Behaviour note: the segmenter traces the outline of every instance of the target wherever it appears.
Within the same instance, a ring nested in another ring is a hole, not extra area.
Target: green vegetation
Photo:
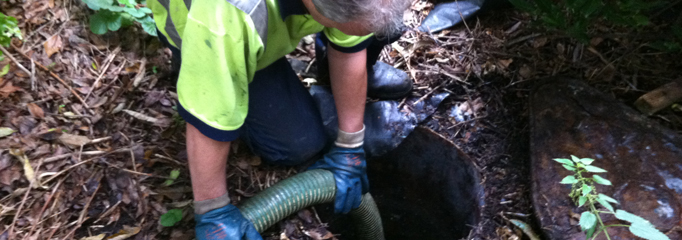
[[[609,234],[606,228],[613,227],[628,227],[633,234],[639,237],[650,240],[670,240],[667,236],[655,228],[655,226],[645,219],[633,214],[620,209],[615,210],[612,204],[618,204],[617,200],[596,191],[595,183],[610,186],[612,182],[600,176],[595,174],[590,177],[583,176],[583,174],[602,173],[608,172],[605,170],[591,165],[595,159],[585,158],[578,158],[572,155],[570,159],[553,159],[561,164],[566,169],[575,173],[566,177],[559,183],[564,184],[571,184],[572,188],[569,195],[579,208],[584,206],[589,209],[582,213],[579,223],[582,231],[586,232],[586,239],[595,239],[602,231],[608,239],[611,239]],[[605,225],[602,220],[601,214],[612,214],[618,219],[630,223],[630,225],[624,224],[617,224]],[[605,209],[599,209],[597,204],[601,205]]]
[[[529,13],[541,23],[540,26],[551,30],[557,31],[584,42],[589,41],[589,33],[591,29],[596,23],[600,22],[611,25],[635,28],[646,26],[650,24],[648,13],[655,8],[666,4],[666,1],[656,0],[651,1],[645,0],[613,0],[603,1],[581,0],[510,0],[511,3],[521,10]]]
[[[12,38],[15,37],[19,39],[23,39],[22,38],[21,32],[17,25],[17,19],[13,17],[0,13],[0,45],[4,47],[9,47]],[[6,75],[9,71],[9,64],[3,67],[0,71],[0,77]],[[0,62],[4,59],[3,53],[0,51]]]
[[[170,227],[174,226],[178,222],[182,220],[183,214],[182,209],[170,209],[172,210],[168,210],[165,214],[161,215],[160,220],[160,224],[165,227]]]
[[[153,19],[148,15],[153,12],[148,8],[143,6],[147,3],[143,1],[139,4],[134,0],[116,0],[116,4],[113,0],[82,0],[87,4],[89,8],[96,11],[95,14],[90,16],[90,30],[96,34],[103,34],[109,31],[116,31],[122,27],[132,26],[135,22],[139,22],[144,30],[149,34],[156,37],[156,27]]]

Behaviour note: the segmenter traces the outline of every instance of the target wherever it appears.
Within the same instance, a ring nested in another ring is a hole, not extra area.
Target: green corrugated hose
[[[300,173],[282,181],[247,200],[238,207],[244,216],[253,223],[257,231],[261,232],[290,215],[304,208],[314,205],[324,203],[333,202],[336,190],[334,177],[332,173],[326,170],[317,169]],[[363,240],[384,240],[384,234],[381,220],[377,206],[370,194],[368,193],[363,196],[360,207],[351,211],[350,214],[356,228],[359,238]]]

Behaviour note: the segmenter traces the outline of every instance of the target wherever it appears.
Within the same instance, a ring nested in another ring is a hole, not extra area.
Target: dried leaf
[[[141,113],[129,110],[125,110],[125,109],[121,111],[123,111],[128,114],[132,116],[137,119],[151,123],[155,124],[155,125],[164,127],[169,125],[170,124],[166,121],[162,120],[152,117],[146,115]]]
[[[44,45],[45,51],[49,59],[54,53],[55,53],[59,52],[63,45],[62,40],[62,38],[58,35],[54,35],[45,42]]]
[[[78,147],[86,144],[90,142],[90,140],[88,137],[77,135],[65,133],[64,133],[60,135],[58,139],[63,143],[69,146],[73,146]]]
[[[43,187],[42,186],[39,182],[36,181],[35,172],[31,165],[29,160],[28,158],[23,151],[17,149],[14,149],[10,150],[10,154],[11,154],[18,158],[23,164],[24,175],[30,183],[32,183],[33,188]]]
[[[124,226],[124,228],[117,233],[105,239],[110,240],[123,240],[135,235],[141,231],[140,227],[134,227]]]
[[[80,240],[100,240],[105,239],[103,238],[107,235],[103,233],[103,234],[98,235],[94,236],[86,237],[81,238]]]
[[[6,127],[0,127],[0,138],[1,138],[11,135],[12,133],[16,132],[16,131],[10,128]]]
[[[513,61],[513,59],[509,58],[511,59],[499,59],[498,62],[499,66],[500,66],[504,69],[508,68],[509,66]]]
[[[12,82],[9,82],[2,87],[0,87],[0,96],[2,96],[4,98],[8,97],[11,94],[17,91],[21,91],[23,89],[18,87],[13,86]]]
[[[31,115],[32,116],[39,119],[43,119],[45,117],[43,109],[36,104],[34,103],[28,103],[27,106],[29,111]]]

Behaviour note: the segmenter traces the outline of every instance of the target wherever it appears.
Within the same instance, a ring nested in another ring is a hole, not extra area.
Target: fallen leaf
[[[90,142],[90,140],[88,137],[77,135],[65,133],[64,133],[60,135],[58,139],[63,143],[67,145],[72,146],[79,147],[86,144]]]
[[[23,89],[18,87],[13,86],[12,82],[9,82],[2,87],[0,87],[0,95],[4,98],[8,97],[11,94],[17,91],[21,91]]]
[[[34,103],[28,103],[27,106],[29,111],[32,116],[39,119],[43,119],[44,117],[44,112],[42,108],[36,104]]]
[[[152,117],[146,115],[141,113],[129,110],[121,110],[137,119],[151,123],[155,124],[155,125],[163,127],[167,127],[170,123],[164,119],[159,119]]]
[[[29,160],[28,158],[22,150],[15,149],[11,149],[9,154],[11,154],[18,158],[23,164],[24,175],[30,183],[32,183],[33,188],[43,187],[42,186],[39,182],[36,181],[35,172],[31,165]]]
[[[105,239],[103,238],[107,235],[103,233],[104,234],[95,235],[97,236],[84,237],[79,240],[100,240]]]
[[[508,68],[509,66],[513,61],[513,59],[499,59],[498,62],[499,66],[500,66],[504,69]]]
[[[140,227],[135,227],[123,226],[123,229],[121,230],[117,233],[107,238],[107,240],[123,240],[135,235],[140,232]]]
[[[6,127],[0,127],[0,138],[1,138],[11,135],[12,133],[16,132],[16,131],[10,128]]]
[[[62,42],[62,38],[58,35],[54,35],[45,42],[44,45],[45,51],[49,59],[54,53],[55,53],[59,52],[62,47],[63,43]]]

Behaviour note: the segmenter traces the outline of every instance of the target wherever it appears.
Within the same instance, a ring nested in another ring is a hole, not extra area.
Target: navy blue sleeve
[[[322,42],[327,43],[331,47],[338,51],[345,53],[353,53],[361,51],[365,49],[371,44],[375,37],[371,37],[356,45],[351,47],[343,47],[333,43],[333,42],[329,41],[325,34],[318,34],[318,35],[322,41]]]
[[[217,129],[205,123],[199,119],[194,116],[183,108],[181,104],[178,101],[177,106],[179,115],[188,123],[192,125],[198,129],[202,134],[214,140],[222,142],[228,142],[236,140],[239,136],[239,130],[223,130]]]

